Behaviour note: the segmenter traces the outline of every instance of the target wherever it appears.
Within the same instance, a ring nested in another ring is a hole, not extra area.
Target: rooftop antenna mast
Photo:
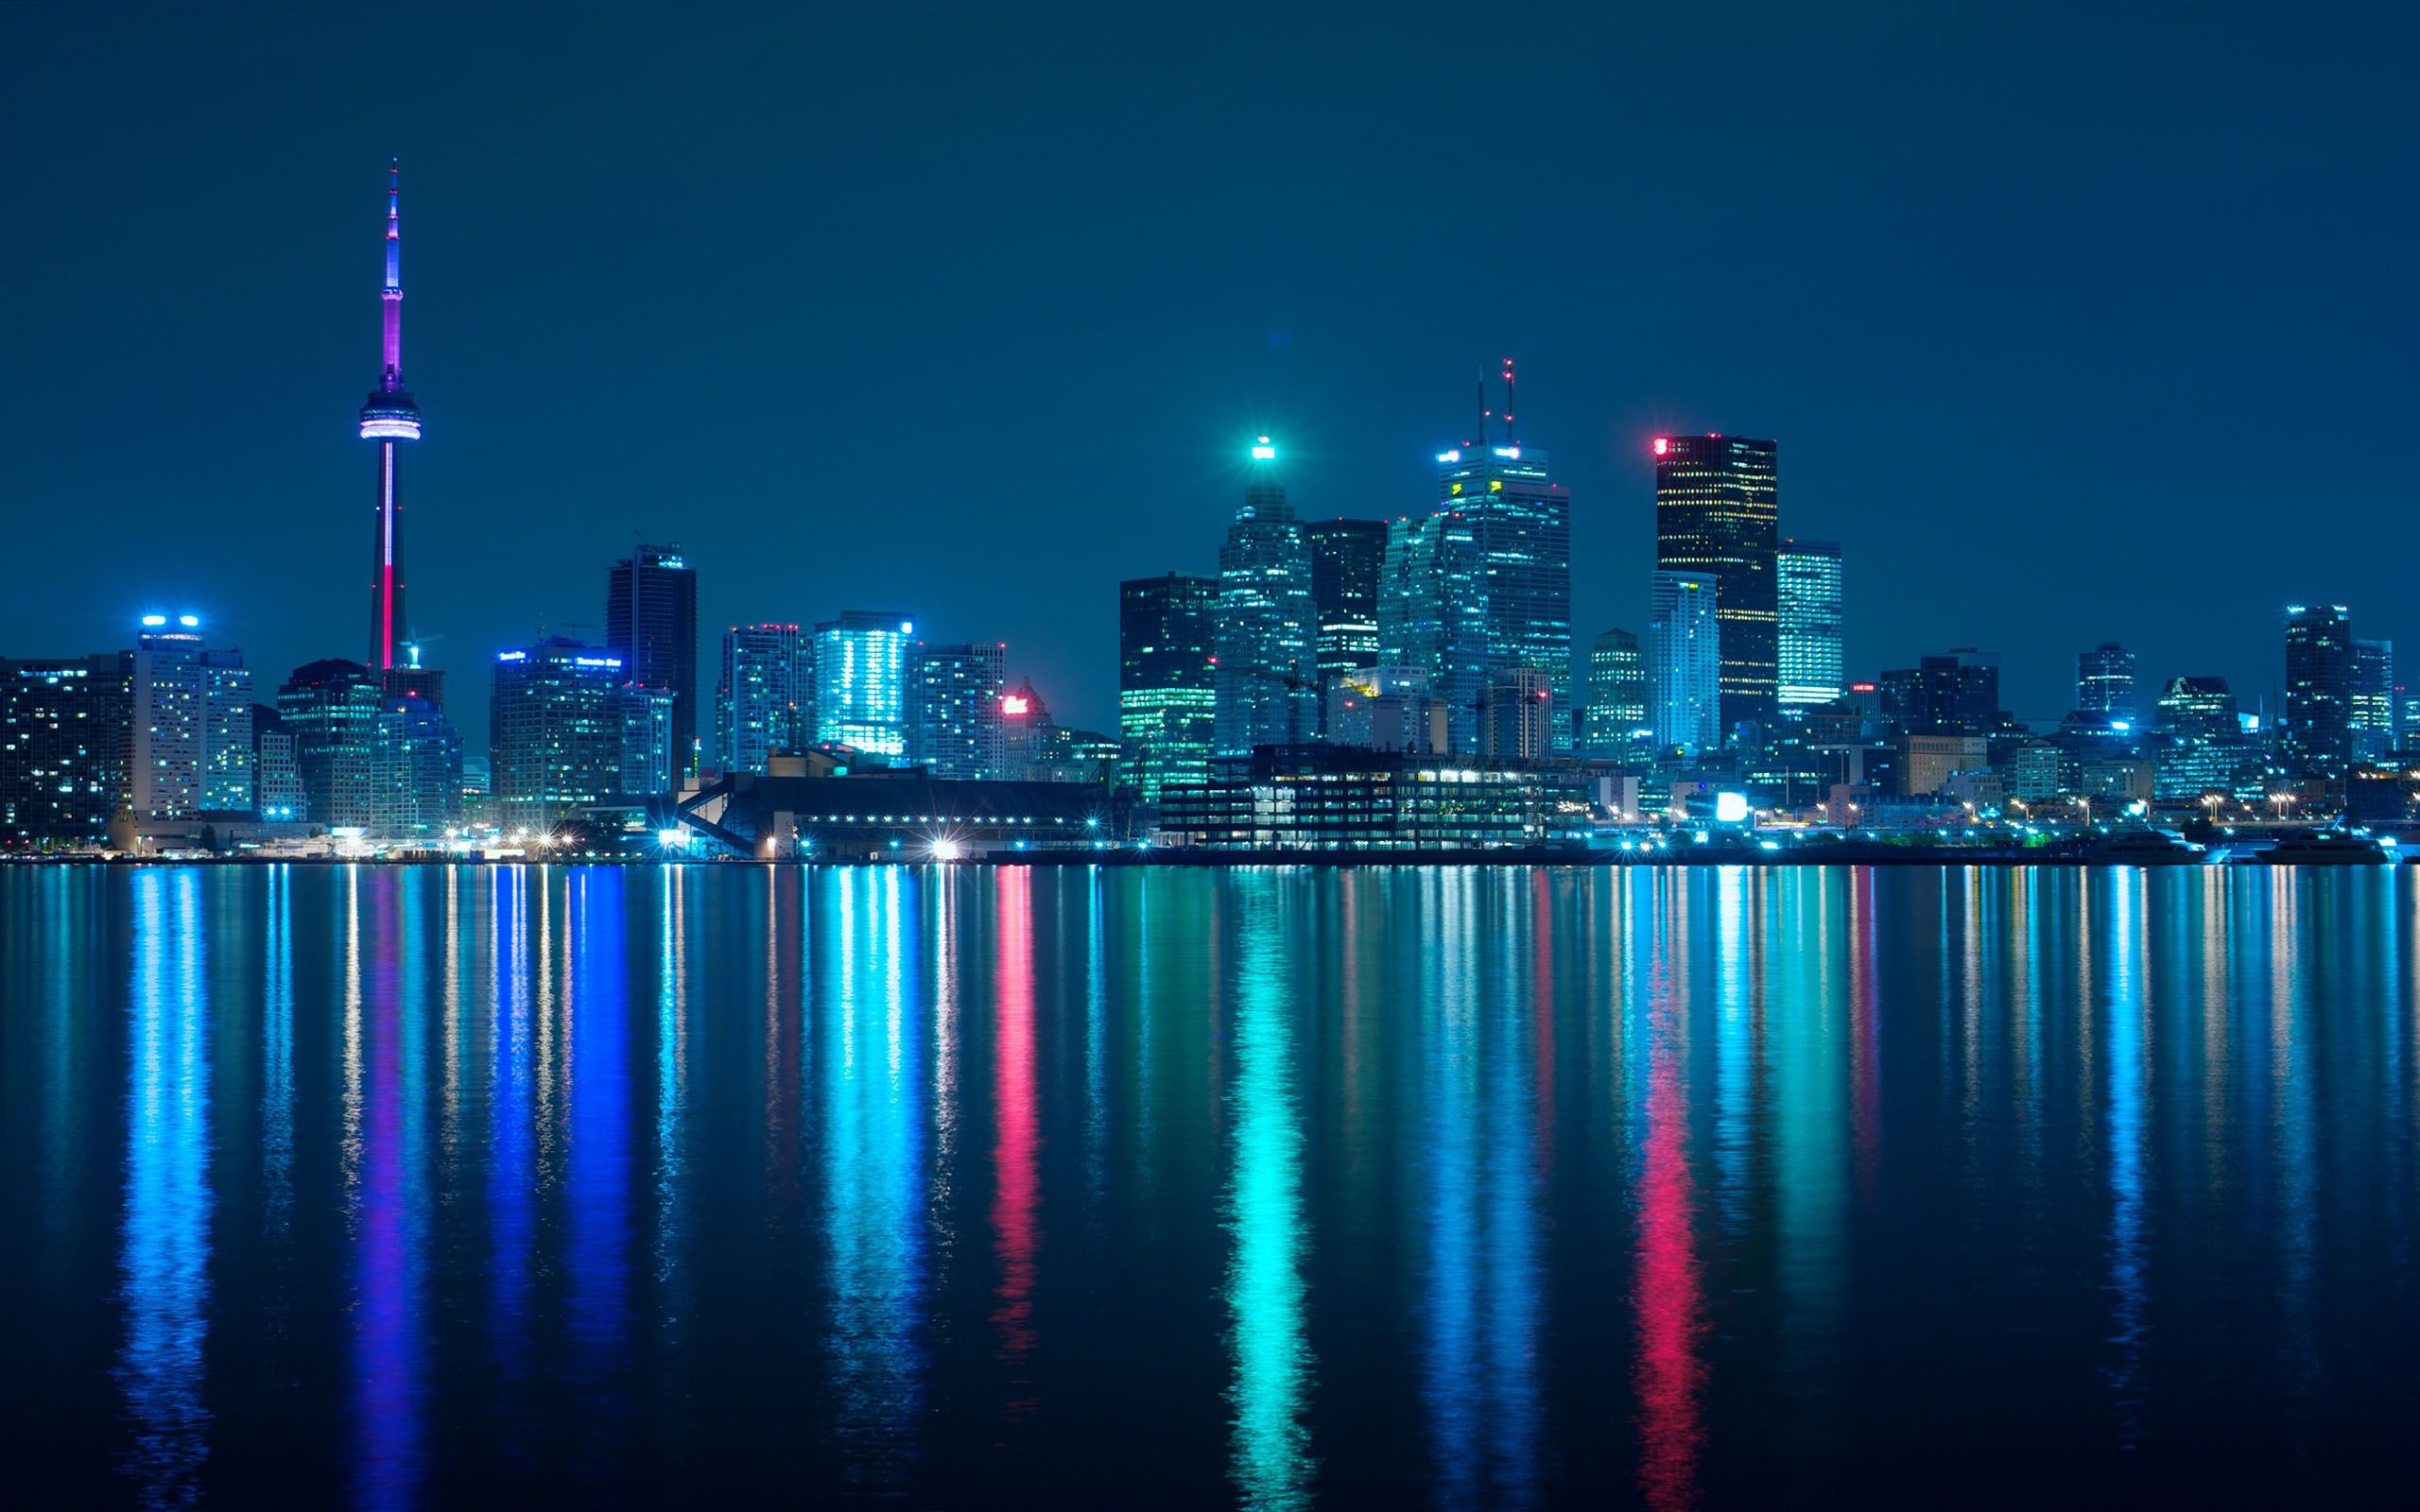
[[[1485,399],[1484,379],[1476,384],[1479,422],[1474,447],[1484,448],[1488,443],[1488,424],[1490,414]]]
[[[1517,447],[1517,433],[1514,427],[1514,370],[1512,359],[1508,357],[1503,360],[1503,381],[1506,396],[1505,426],[1507,447]]]

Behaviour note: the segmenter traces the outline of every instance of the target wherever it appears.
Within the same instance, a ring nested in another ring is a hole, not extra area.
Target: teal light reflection
[[[1225,1298],[1230,1317],[1231,1402],[1230,1473],[1242,1505],[1258,1510],[1307,1507],[1314,1466],[1303,1417],[1313,1363],[1305,1336],[1305,1217],[1301,1170],[1304,1142],[1297,1101],[1289,981],[1279,878],[1257,870],[1234,879],[1240,901],[1234,1053],[1232,1168],[1226,1227],[1232,1241]]]

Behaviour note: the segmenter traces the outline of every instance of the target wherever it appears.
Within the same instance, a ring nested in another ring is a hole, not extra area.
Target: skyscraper
[[[1661,437],[1654,440],[1657,505],[1657,569],[1665,573],[1703,573],[1715,579],[1721,658],[1719,730],[1726,741],[1742,722],[1772,723],[1778,708],[1777,443],[1718,435]]]
[[[130,657],[105,653],[80,657],[0,660],[0,846],[29,848],[89,844],[101,838],[127,801],[126,761],[131,706]]]
[[[2283,751],[2288,769],[2298,778],[2334,779],[2342,777],[2352,757],[2352,701],[2354,690],[2354,658],[2348,609],[2342,605],[2290,606],[2286,629]]]
[[[615,562],[610,571],[605,621],[607,652],[622,660],[629,683],[671,692],[669,740],[674,758],[672,787],[690,770],[698,742],[697,575],[686,563],[678,541],[663,544],[640,544],[631,557]]]
[[[1005,645],[999,642],[915,645],[909,657],[909,759],[940,780],[978,781],[999,777],[1001,764],[1002,699],[1005,695]]]
[[[1646,662],[1637,636],[1617,627],[1599,634],[1589,655],[1587,693],[1581,722],[1580,746],[1587,756],[1607,759],[1629,757],[1652,741],[1641,738],[1641,731],[1652,731],[1648,706],[1648,676]]]
[[[1163,788],[1173,783],[1197,784],[1207,780],[1215,735],[1214,644],[1219,586],[1217,578],[1170,573],[1158,576],[1120,582],[1119,622],[1120,651],[1119,726],[1129,781],[1146,803],[1158,804]]]
[[[1434,703],[1444,711],[1447,730],[1445,750],[1468,754],[1478,749],[1477,712],[1490,658],[1486,618],[1486,570],[1473,517],[1460,508],[1442,509],[1392,522],[1382,576],[1379,610],[1380,665],[1420,674]]]
[[[137,820],[181,818],[203,812],[249,812],[252,806],[250,674],[237,652],[209,650],[202,643],[197,615],[182,615],[172,627],[167,615],[146,615],[130,664],[131,699],[129,808]]]
[[[1245,495],[1221,545],[1215,644],[1216,746],[1220,754],[1249,754],[1255,746],[1306,741],[1318,731],[1319,672],[1313,656],[1317,612],[1312,596],[1310,554],[1276,472],[1275,449],[1264,436],[1253,448]]]
[[[1550,750],[1561,755],[1572,747],[1569,490],[1551,481],[1547,453],[1519,443],[1511,410],[1512,376],[1509,362],[1504,374],[1507,401],[1504,443],[1493,445],[1483,433],[1475,442],[1438,455],[1439,511],[1459,511],[1467,522],[1477,558],[1478,667],[1452,670],[1438,684],[1441,696],[1459,696],[1484,688],[1495,673],[1525,667],[1544,673],[1550,692]]]
[[[1720,634],[1718,582],[1710,573],[1657,572],[1652,578],[1648,658],[1652,726],[1657,746],[1703,753],[1720,745]]]
[[[252,711],[254,755],[254,812],[261,820],[299,823],[310,817],[297,758],[295,737],[286,730],[278,708],[272,704],[255,704]]]
[[[603,649],[557,636],[527,648],[497,653],[491,707],[492,783],[501,824],[544,832],[576,816],[579,810],[620,794],[624,734],[618,693],[625,679],[623,662]]]
[[[332,658],[297,668],[278,691],[277,703],[282,726],[290,737],[308,818],[314,824],[331,827],[356,827],[382,836],[389,832],[396,808],[392,753],[383,723],[388,699],[377,676],[360,662]]]
[[[2102,721],[2133,725],[2138,716],[2135,654],[2114,642],[2105,642],[2079,655],[2077,710]]]
[[[1776,554],[1778,632],[1777,668],[1779,706],[1786,710],[1831,703],[1844,690],[1843,623],[1843,576],[1841,547],[1837,542],[1811,539],[1784,539]]]
[[[838,619],[817,625],[813,651],[816,742],[839,744],[895,763],[907,756],[907,667],[914,627],[911,619],[893,612],[845,610]]]
[[[670,794],[677,790],[684,764],[678,749],[675,730],[679,701],[674,690],[626,680],[615,692],[620,732],[620,793],[631,797]]]
[[[2390,640],[2356,639],[2352,642],[2352,681],[2349,707],[2353,759],[2363,762],[2381,761],[2396,749],[2398,730],[2393,645]]]
[[[408,634],[406,609],[398,452],[400,443],[420,438],[422,423],[415,401],[403,380],[400,368],[400,318],[403,295],[400,284],[399,164],[390,166],[389,200],[385,237],[385,278],[382,289],[383,363],[377,387],[371,392],[359,414],[359,435],[378,443],[379,468],[373,522],[372,579],[371,586],[369,668],[381,678],[404,661],[401,648]]]
[[[814,741],[813,661],[811,644],[797,624],[762,624],[732,627],[723,638],[718,687],[716,764],[725,774],[766,774],[770,755],[801,749]]]
[[[2154,799],[2165,801],[2192,801],[2211,793],[2234,793],[2251,754],[2241,733],[2237,699],[2223,678],[2182,676],[2172,679],[2156,701],[2157,729],[2151,745],[2154,762]]]
[[[1315,654],[1324,717],[1324,691],[1339,676],[1374,667],[1378,655],[1377,608],[1381,575],[1389,529],[1385,521],[1338,519],[1303,524],[1302,533],[1310,555],[1312,594],[1317,619]]]

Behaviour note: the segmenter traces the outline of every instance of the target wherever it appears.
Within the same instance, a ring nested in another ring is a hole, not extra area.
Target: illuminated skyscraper
[[[1214,643],[1219,583],[1215,578],[1173,573],[1120,583],[1119,634],[1120,638],[1119,728],[1128,782],[1138,790],[1144,802],[1157,804],[1165,785],[1207,782],[1215,736]]]
[[[2283,753],[2289,770],[2298,778],[2341,778],[2352,757],[2352,702],[2355,685],[2354,658],[2349,611],[2344,606],[2290,606],[2286,628]]]
[[[2352,683],[2350,698],[2351,751],[2354,760],[2367,762],[2382,760],[2397,748],[2396,691],[2392,641],[2356,638],[2352,643]]]
[[[723,638],[717,697],[717,765],[726,774],[766,774],[770,755],[799,750],[813,743],[814,718],[813,661],[811,644],[797,624],[763,624],[731,628]]]
[[[1315,654],[1324,715],[1324,692],[1339,676],[1365,670],[1378,663],[1377,602],[1389,527],[1385,521],[1338,519],[1303,524],[1302,530],[1311,559],[1312,594],[1317,616]]]
[[[671,692],[669,747],[673,754],[674,779],[664,790],[668,791],[690,770],[698,734],[697,574],[686,563],[679,543],[640,544],[631,557],[615,562],[610,572],[605,621],[607,652],[622,659],[629,683]]]
[[[1503,442],[1489,441],[1483,411],[1478,439],[1438,455],[1438,513],[1457,512],[1468,524],[1475,574],[1476,643],[1448,652],[1435,686],[1442,698],[1476,698],[1496,674],[1528,667],[1544,674],[1550,693],[1549,750],[1554,754],[1568,754],[1572,742],[1569,497],[1567,489],[1551,481],[1547,454],[1519,441],[1512,409],[1513,376],[1509,361],[1503,374],[1506,401]],[[1446,578],[1453,576],[1453,543],[1442,541]],[[1447,581],[1441,611],[1450,613],[1458,585]],[[1479,662],[1467,664],[1474,650]]]
[[[78,657],[0,660],[0,845],[27,848],[89,844],[101,838],[127,800],[126,762],[130,713],[130,658],[121,652]]]
[[[401,647],[407,637],[398,454],[400,443],[421,438],[421,416],[400,370],[400,318],[403,295],[400,280],[399,165],[390,166],[389,201],[385,238],[385,278],[382,289],[383,361],[378,386],[371,392],[359,415],[359,436],[378,443],[379,470],[373,519],[372,580],[371,586],[369,667],[381,678],[405,661]]]
[[[1778,623],[1778,704],[1785,709],[1829,704],[1844,690],[1843,625],[1843,577],[1841,548],[1836,541],[1789,538],[1781,541],[1776,556]]]
[[[1478,710],[1490,660],[1486,613],[1486,569],[1472,515],[1457,507],[1392,521],[1382,573],[1379,610],[1380,665],[1420,675],[1431,702],[1444,711],[1446,736],[1443,751],[1468,754],[1478,751]]]
[[[1307,741],[1316,734],[1319,723],[1319,675],[1314,653],[1316,620],[1309,551],[1276,471],[1275,449],[1264,436],[1253,448],[1245,496],[1221,546],[1215,644],[1216,746],[1219,754],[1249,754],[1255,746]]]
[[[1005,644],[993,642],[948,644],[916,644],[909,658],[909,760],[942,781],[981,781],[1001,775],[1002,700],[1005,695]]]
[[[505,827],[544,831],[577,816],[579,810],[620,795],[624,734],[618,693],[624,681],[624,662],[603,649],[552,636],[532,646],[497,654],[492,700],[492,782],[499,820]]]
[[[237,652],[209,650],[202,643],[197,615],[182,615],[172,627],[168,615],[147,615],[130,663],[131,702],[129,807],[137,819],[181,818],[203,812],[248,813],[252,806],[251,708],[251,676]]]
[[[1656,744],[1661,747],[1683,747],[1699,754],[1720,745],[1720,626],[1717,582],[1711,574],[1659,572],[1653,576],[1647,657],[1651,685],[1651,711]]]
[[[396,809],[392,755],[383,723],[388,700],[377,676],[359,662],[332,658],[297,668],[278,691],[277,704],[283,728],[291,739],[306,813],[311,823],[331,827],[357,827],[380,836],[388,833]]]
[[[2134,724],[2138,716],[2135,654],[2116,643],[2105,642],[2079,655],[2077,711],[2108,722]]]
[[[678,700],[673,690],[627,681],[615,691],[621,737],[620,793],[631,797],[670,794],[677,790],[685,763],[679,759],[675,733]]]
[[[915,627],[909,617],[890,612],[845,610],[839,618],[816,627],[813,653],[816,740],[848,747],[893,762],[905,761],[908,746],[908,657]]]
[[[1777,442],[1715,435],[1665,437],[1654,439],[1657,506],[1657,569],[1664,573],[1703,573],[1712,576],[1717,590],[1721,661],[1719,730],[1726,741],[1742,722],[1772,723],[1777,714],[1779,672],[1777,484]]]
[[[2154,760],[2154,798],[2163,801],[2192,801],[2210,794],[2232,795],[2239,789],[2248,767],[2256,781],[2258,764],[2241,731],[2237,699],[2223,678],[2180,676],[2171,680],[2156,701],[2157,728],[2149,745]]]
[[[1640,747],[1652,746],[1646,662],[1638,638],[1630,631],[1616,628],[1604,631],[1596,638],[1589,655],[1587,695],[1582,716],[1580,746],[1585,755],[1604,759],[1619,759],[1641,753]]]

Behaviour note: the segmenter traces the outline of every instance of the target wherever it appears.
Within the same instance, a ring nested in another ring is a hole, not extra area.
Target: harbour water
[[[16,1505],[766,1504],[1219,1506],[2319,1501],[2411,1481],[2420,1398],[2420,885],[2406,868],[1093,868],[689,866],[656,868],[0,868],[0,1366]]]

